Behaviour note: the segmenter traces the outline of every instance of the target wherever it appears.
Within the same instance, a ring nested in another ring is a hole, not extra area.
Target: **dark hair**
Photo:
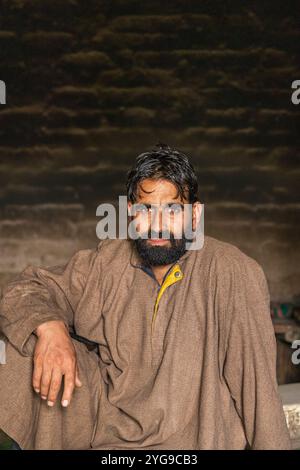
[[[173,183],[177,188],[181,198],[187,197],[190,205],[199,200],[198,195],[198,181],[194,169],[187,156],[181,152],[163,143],[159,142],[148,152],[144,152],[137,157],[134,167],[127,172],[127,181],[126,185],[127,193],[127,197],[133,204],[137,199],[137,191],[138,183],[147,178],[156,179],[166,179]],[[188,190],[188,196],[185,195]]]

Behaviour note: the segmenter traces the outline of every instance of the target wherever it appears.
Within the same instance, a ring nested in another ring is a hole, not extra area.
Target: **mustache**
[[[158,232],[152,232],[152,234],[151,235],[151,230],[149,230],[147,234],[147,236],[149,239],[154,238],[156,239],[165,238],[162,231]],[[167,237],[167,239],[174,240],[175,240],[174,234],[172,232],[168,232]]]

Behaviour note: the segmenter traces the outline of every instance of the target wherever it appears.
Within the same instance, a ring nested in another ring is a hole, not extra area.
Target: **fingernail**
[[[54,404],[54,402],[50,401],[47,402],[48,406],[52,407]]]
[[[39,393],[41,391],[38,389],[34,389],[36,393]]]
[[[42,395],[41,397],[44,401],[45,399],[46,401],[47,397]]]
[[[63,407],[67,407],[69,402],[67,401],[69,400],[63,400],[62,405]]]

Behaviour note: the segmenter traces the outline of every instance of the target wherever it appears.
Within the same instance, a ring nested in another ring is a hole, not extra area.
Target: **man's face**
[[[186,252],[186,242],[190,240],[185,237],[184,228],[188,223],[192,223],[191,227],[194,227],[193,214],[188,215],[188,208],[183,205],[188,204],[188,200],[184,197],[183,201],[177,193],[177,188],[170,181],[162,179],[158,180],[146,179],[139,184],[137,200],[134,205],[135,211],[133,217],[136,224],[136,230],[141,236],[134,241],[138,252],[142,258],[145,264],[154,266],[167,265],[174,263]],[[168,230],[168,236],[164,236],[163,230]],[[132,208],[132,203],[128,202],[128,209]]]

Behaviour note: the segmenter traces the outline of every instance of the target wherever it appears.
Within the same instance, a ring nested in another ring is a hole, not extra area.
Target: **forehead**
[[[167,202],[174,201],[182,201],[178,190],[176,186],[171,182],[167,180],[163,179],[153,179],[147,178],[138,183],[137,192],[137,198],[139,202],[150,202],[163,201]]]

